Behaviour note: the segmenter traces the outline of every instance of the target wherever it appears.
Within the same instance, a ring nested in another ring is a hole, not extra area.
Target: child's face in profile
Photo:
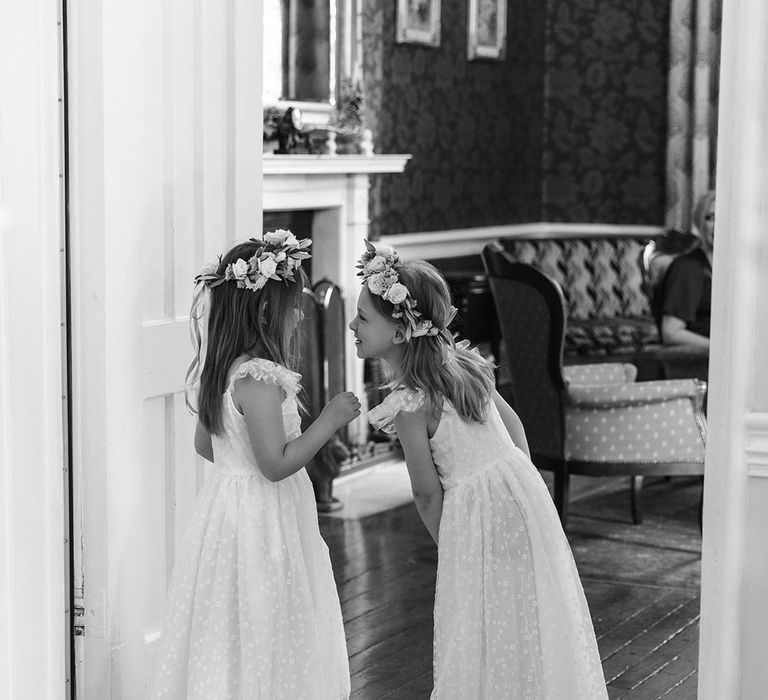
[[[356,353],[359,358],[388,358],[393,353],[398,351],[399,345],[395,340],[398,327],[397,322],[381,314],[374,305],[369,290],[364,286],[359,296],[357,306],[357,314],[349,325],[355,336]]]

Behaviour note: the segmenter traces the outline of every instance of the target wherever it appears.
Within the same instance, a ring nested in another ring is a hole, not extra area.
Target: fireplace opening
[[[381,402],[386,392],[379,389],[385,380],[381,362],[362,362],[363,385],[353,385],[348,374],[348,361],[354,361],[354,347],[345,345],[348,340],[347,325],[351,319],[345,317],[347,306],[341,280],[329,279],[327,260],[333,249],[313,249],[323,243],[333,245],[325,234],[324,210],[297,209],[264,211],[263,232],[279,229],[291,230],[297,238],[309,238],[313,240],[312,256],[301,264],[311,282],[304,291],[303,304],[302,348],[299,370],[302,375],[302,400],[309,412],[302,417],[302,430],[306,429],[318,416],[327,402],[337,394],[346,390],[355,390],[369,407]],[[332,511],[342,506],[333,496],[332,483],[337,476],[366,468],[391,457],[400,447],[395,437],[373,430],[368,424],[361,430],[342,429],[306,466],[312,481],[319,511]]]

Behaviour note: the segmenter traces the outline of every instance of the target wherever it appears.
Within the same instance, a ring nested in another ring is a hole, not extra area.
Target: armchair
[[[617,363],[564,370],[562,362],[565,327],[565,304],[562,291],[556,282],[530,265],[512,262],[501,251],[490,249],[482,251],[504,341],[502,362],[506,364],[511,380],[508,395],[525,428],[534,464],[541,469],[553,471],[555,476],[554,500],[564,526],[567,522],[569,474],[632,476],[632,514],[634,523],[642,523],[641,490],[643,477],[647,475],[703,474],[706,425],[703,409],[705,383],[695,379],[653,381],[635,383],[633,369]]]

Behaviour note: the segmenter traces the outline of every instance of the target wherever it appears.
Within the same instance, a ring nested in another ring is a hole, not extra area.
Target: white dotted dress
[[[278,483],[267,480],[256,465],[243,417],[235,408],[231,395],[234,382],[248,375],[265,382],[279,385],[285,394],[282,409],[286,437],[293,440],[301,433],[296,398],[301,376],[281,366],[260,358],[242,363],[233,373],[223,399],[224,434],[212,437],[215,467],[198,497],[191,527],[175,567],[168,595],[168,610],[151,698],[197,700],[259,699],[270,700],[337,700],[349,697],[350,681],[342,617],[327,547],[320,534],[312,486],[304,468]]]
[[[434,614],[434,700],[604,700],[607,695],[592,623],[572,554],[546,485],[528,457],[512,441],[495,406],[490,403],[486,423],[466,422],[446,401],[440,423],[429,445],[445,493],[439,533],[437,584]],[[373,425],[393,432],[392,420],[399,411],[415,412],[425,403],[422,393],[399,388],[368,414]]]

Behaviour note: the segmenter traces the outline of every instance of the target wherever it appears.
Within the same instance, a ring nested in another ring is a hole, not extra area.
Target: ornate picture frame
[[[441,0],[397,0],[396,42],[418,44],[435,47],[440,46],[441,14]]]
[[[507,17],[507,0],[469,0],[468,23],[468,60],[504,60],[506,52]]]

